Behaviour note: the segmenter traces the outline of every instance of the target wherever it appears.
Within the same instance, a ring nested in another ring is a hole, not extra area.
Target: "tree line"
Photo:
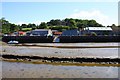
[[[67,18],[62,20],[58,19],[53,20],[55,19],[53,19],[48,22],[44,23],[46,22],[42,22],[38,25],[29,23],[30,24],[15,25],[17,24],[11,23],[8,21],[4,19],[6,18],[2,18],[1,17],[0,22],[2,25],[0,25],[0,29],[2,29],[2,33],[12,33],[16,31],[29,31],[27,29],[25,30],[24,28],[30,28],[31,30],[38,29],[48,29],[57,30],[61,31],[71,29],[81,29],[87,27],[104,27],[102,26],[104,25],[100,24],[94,20],[85,20],[79,19]],[[116,27],[116,25],[114,24],[109,27],[113,27],[112,26]]]

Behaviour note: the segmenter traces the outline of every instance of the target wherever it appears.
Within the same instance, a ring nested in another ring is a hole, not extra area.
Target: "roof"
[[[76,29],[72,29],[74,30],[66,30],[62,32],[62,35],[78,35],[78,30]]]
[[[61,35],[63,33],[61,32],[54,32],[53,34],[57,35]]]
[[[24,34],[26,32],[19,31],[19,34]]]
[[[34,29],[36,30],[32,30],[35,31],[47,31],[51,29]]]
[[[52,30],[52,32],[58,32],[58,30]]]
[[[85,30],[112,30],[112,28],[110,27],[86,27]]]

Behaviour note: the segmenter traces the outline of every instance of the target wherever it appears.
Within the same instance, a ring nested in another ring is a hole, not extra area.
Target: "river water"
[[[36,64],[28,63],[16,62],[12,62],[2,61],[2,73],[1,71],[3,79],[4,78],[118,78],[118,74],[120,67],[116,67],[110,66],[109,67],[103,66],[78,66],[68,65],[70,66],[61,65],[43,64]],[[118,48],[94,48],[88,49],[90,48],[86,48],[80,49],[82,48],[74,49],[67,49],[57,48],[53,48],[47,47],[49,48],[31,47],[22,47],[6,46],[2,46],[1,52],[3,50],[7,51],[1,54],[16,54],[29,55],[33,55],[34,52],[34,55],[47,56],[52,56],[65,57],[63,56],[69,57],[84,56],[101,57],[99,56],[106,57],[118,57]],[[78,43],[72,44],[74,43],[70,43],[66,45],[68,46],[72,46],[70,45],[79,46],[118,46],[118,43]],[[61,45],[63,46],[67,44],[59,44],[55,43],[53,44],[47,43],[42,43],[40,45]]]
[[[95,66],[70,66],[58,65],[42,64],[33,64],[29,63],[13,62],[9,62],[3,61],[2,64],[2,77],[5,78],[118,78],[118,68],[120,67],[111,67],[113,66],[108,67],[102,66],[103,67]]]
[[[33,55],[44,57],[109,57],[114,58],[119,57],[118,54],[119,50],[118,52],[119,48],[117,48],[118,44],[119,43],[67,43],[69,44],[65,43],[63,44],[59,43],[61,44],[57,43],[40,43],[36,45],[47,45],[52,46],[50,45],[59,46],[116,46],[116,48],[63,48],[47,47],[39,47],[35,46],[29,47],[31,46],[27,47],[29,46],[3,46],[2,48],[3,54],[21,55],[31,56]]]

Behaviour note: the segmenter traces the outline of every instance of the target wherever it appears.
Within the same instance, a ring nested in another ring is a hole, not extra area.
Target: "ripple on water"
[[[34,78],[49,78],[47,77],[52,78],[74,78],[72,77],[77,78],[117,78],[118,76],[118,67],[96,67],[84,66],[86,67],[82,66],[62,66],[61,64],[61,66],[41,64],[33,64],[19,63],[19,66],[17,62],[7,62],[3,61],[2,66],[3,73],[2,77],[5,78],[31,78],[31,77]]]

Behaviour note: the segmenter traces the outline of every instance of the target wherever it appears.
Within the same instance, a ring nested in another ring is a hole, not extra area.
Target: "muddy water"
[[[3,61],[2,64],[2,77],[5,78],[118,78],[118,68],[120,67],[107,67],[101,66],[103,67],[96,66],[98,67],[94,66],[69,66],[59,65],[37,64],[26,63],[16,62],[9,62]]]
[[[1,49],[3,50],[2,54],[6,54],[21,55],[25,55],[29,56],[33,55],[44,57],[46,56],[51,57],[111,57],[115,58],[113,57],[118,57],[118,48],[84,48],[80,49],[82,48],[76,49],[78,48],[74,49],[67,49],[55,48],[39,47],[24,47],[20,46],[22,47],[12,46],[5,46]]]
[[[5,78],[118,78],[118,68],[120,68],[120,67],[115,67],[109,66],[111,67],[99,66],[71,66],[59,65],[41,64],[22,63],[14,62],[9,62],[3,61],[2,64],[2,77]],[[119,57],[118,54],[118,48],[84,48],[66,49],[59,48],[43,47],[30,47],[20,46],[22,47],[14,46],[0,46],[0,52],[2,52],[2,54],[26,55],[36,55],[44,57],[44,56],[65,57],[74,57],[78,56],[93,57]],[[118,46],[118,43],[73,43],[66,44],[48,43],[42,43],[39,45],[54,45],[58,46],[60,45],[65,46],[63,45],[72,46],[70,45],[79,46]]]
[[[46,45],[53,46],[51,45],[56,46],[118,46],[119,43],[116,43],[112,42],[114,43],[110,42],[112,43],[107,42],[109,43],[33,43],[31,44],[40,45]],[[30,45],[30,44],[29,43],[29,45]]]

